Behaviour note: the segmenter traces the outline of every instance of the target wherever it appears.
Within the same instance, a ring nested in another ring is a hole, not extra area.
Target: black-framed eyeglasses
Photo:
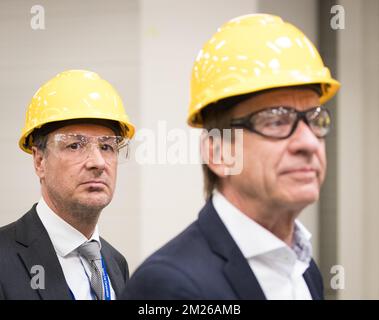
[[[244,117],[231,120],[230,127],[240,128],[244,128],[250,131],[265,137],[280,139],[285,139],[291,136],[296,129],[300,120],[303,120],[305,124],[307,124],[316,137],[323,138],[327,135],[330,129],[331,121],[331,117],[329,112],[324,106],[317,106],[304,111],[299,111],[291,107],[283,106],[273,107],[252,113]]]

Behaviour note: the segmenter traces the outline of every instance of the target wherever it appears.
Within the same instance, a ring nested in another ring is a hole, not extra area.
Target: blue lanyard
[[[104,290],[105,300],[111,300],[111,295],[109,279],[106,269],[105,263],[103,258],[101,258],[103,273],[102,277]]]
[[[105,263],[103,258],[101,258],[103,272],[102,273],[102,278],[104,290],[104,300],[111,300],[111,293],[109,279],[106,268]],[[79,258],[81,263],[83,267],[88,280],[89,281],[91,293],[92,297],[96,297],[96,296],[91,286],[89,275],[88,275],[81,259]],[[76,299],[71,289],[69,289],[73,300],[77,300]]]

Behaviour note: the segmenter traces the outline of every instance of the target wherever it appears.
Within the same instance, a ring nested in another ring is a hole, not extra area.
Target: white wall
[[[0,5],[0,119],[1,123],[0,130],[1,144],[0,171],[3,182],[0,186],[0,196],[2,207],[0,218],[0,226],[16,220],[32,206],[39,198],[39,182],[34,173],[31,157],[18,148],[18,141],[24,121],[26,108],[31,98],[40,85],[58,73],[66,69],[84,68],[97,72],[117,88],[125,102],[127,111],[138,126],[139,115],[138,109],[139,61],[139,22],[138,2],[134,0],[119,0],[97,1],[85,0],[78,1],[72,0],[61,1],[55,0],[25,1],[1,0]],[[139,240],[137,227],[139,207],[139,167],[132,163],[124,167],[120,166],[116,193],[113,203],[102,214],[100,230],[105,237],[125,254],[133,266],[139,262]],[[32,30],[30,23],[32,16],[31,7],[37,3],[45,7],[45,30]]]
[[[378,106],[379,96],[379,64],[378,60],[379,40],[379,3],[375,0],[358,1],[344,0],[339,2],[345,8],[345,30],[338,30],[338,69],[342,87],[339,97],[338,150],[338,255],[339,263],[345,268],[345,289],[338,292],[341,299],[379,299],[379,252],[378,248],[379,238],[378,230],[379,226],[379,194],[379,147],[378,143],[379,131],[379,110]]]
[[[219,26],[228,20],[239,15],[255,12],[256,6],[255,1],[243,0],[234,1],[224,0],[212,0],[204,1],[200,0],[186,1],[164,0],[142,0],[140,4],[141,24],[141,95],[140,99],[141,127],[157,128],[157,120],[167,120],[167,128],[183,128],[187,130],[186,118],[189,101],[189,88],[192,65],[198,52],[206,41],[210,38]],[[141,258],[145,257],[179,232],[197,217],[198,211],[204,205],[203,194],[202,174],[200,165],[146,165],[142,167],[141,174],[140,214],[141,218],[140,230],[141,234]]]

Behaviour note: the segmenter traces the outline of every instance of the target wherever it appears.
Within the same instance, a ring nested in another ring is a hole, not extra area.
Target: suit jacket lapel
[[[309,290],[311,294],[313,300],[323,300],[324,296],[322,290],[322,283],[320,283],[318,287],[316,284],[317,284],[317,279],[314,274],[315,272],[319,272],[317,267],[315,263],[312,258],[309,268],[306,271],[303,276],[307,284]],[[321,276],[319,281],[322,281]]]
[[[68,287],[56,253],[47,232],[38,216],[34,205],[32,209],[17,222],[15,239],[19,246],[18,254],[23,263],[31,279],[37,273],[31,273],[32,268],[35,266],[40,266],[44,269],[44,289],[36,289],[42,299],[57,299],[61,300],[66,299],[71,299]],[[43,274],[39,273],[42,277]]]
[[[200,213],[199,218],[199,224],[204,236],[208,241],[211,248],[214,252],[225,259],[224,272],[225,276],[239,299],[257,299],[261,300],[266,298],[258,282],[247,261],[222,222],[213,206],[212,202],[209,200]]]
[[[123,291],[125,287],[125,280],[119,266],[117,262],[112,255],[107,246],[108,245],[103,245],[104,243],[102,240],[102,246],[101,253],[105,263],[107,273],[108,273],[112,286],[116,296],[116,298],[120,296]]]
[[[225,276],[228,278],[231,285],[233,287],[240,299],[249,300],[253,299],[256,300],[265,300],[266,298],[255,276],[246,260],[241,261],[241,255],[243,259],[245,259],[239,249],[233,251],[230,256],[230,258],[226,264],[224,270]]]

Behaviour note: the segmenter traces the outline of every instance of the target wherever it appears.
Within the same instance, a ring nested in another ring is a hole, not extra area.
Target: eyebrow
[[[105,136],[100,136],[97,138],[101,141],[114,140],[118,141],[119,136],[107,135],[103,135]]]
[[[70,137],[77,138],[78,140],[82,140],[86,138],[87,138],[87,136],[80,134],[68,134],[66,135]]]

